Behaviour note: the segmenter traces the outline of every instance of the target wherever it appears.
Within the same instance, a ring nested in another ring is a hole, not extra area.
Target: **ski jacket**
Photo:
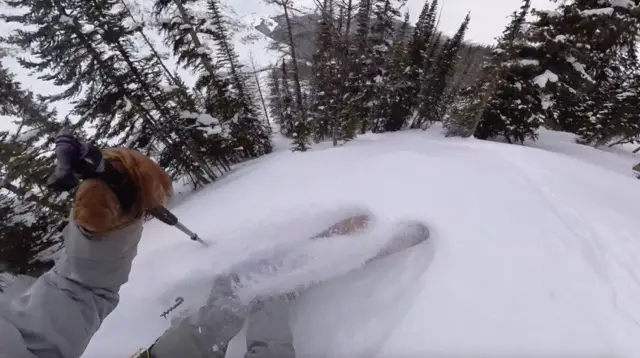
[[[82,355],[92,337],[98,329],[106,316],[110,314],[119,302],[119,288],[128,281],[132,261],[137,252],[137,247],[142,231],[142,220],[137,220],[130,225],[117,231],[98,237],[87,234],[71,218],[64,232],[64,247],[54,267],[35,281],[25,293],[0,308],[0,358],[76,358]]]

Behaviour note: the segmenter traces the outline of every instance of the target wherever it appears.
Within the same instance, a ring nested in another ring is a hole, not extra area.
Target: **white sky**
[[[521,0],[439,0],[442,11],[442,15],[439,28],[447,34],[454,34],[467,13],[471,11],[471,21],[466,37],[468,41],[491,44],[497,36],[501,34],[508,21],[508,16],[514,11],[518,9],[521,4]],[[265,4],[263,0],[227,0],[227,2],[235,11],[240,16],[260,17],[278,13],[277,7]],[[14,59],[4,59],[3,63],[16,73],[18,80],[22,82],[24,87],[39,93],[47,94],[57,92],[51,84],[45,83],[27,75],[17,64]],[[424,0],[407,0],[407,8],[409,9],[412,21],[416,20],[424,4]],[[547,9],[552,7],[550,0],[532,0],[533,8]],[[310,7],[314,5],[314,0],[293,0],[296,6]],[[0,130],[13,127],[6,118],[0,117]],[[69,104],[61,104],[57,106],[62,118],[69,109]],[[6,25],[0,24],[0,29],[7,29]],[[137,0],[141,1],[151,1],[149,0]]]
[[[489,44],[493,43],[495,38],[501,34],[507,24],[509,15],[521,6],[522,0],[439,0],[439,4],[442,11],[442,15],[439,28],[444,32],[450,34],[455,33],[468,12],[472,13],[469,28],[466,34],[466,39],[469,41]],[[416,20],[424,4],[423,0],[408,0],[407,5],[411,16],[412,22]],[[549,9],[553,8],[550,0],[532,0],[532,7],[539,9]]]

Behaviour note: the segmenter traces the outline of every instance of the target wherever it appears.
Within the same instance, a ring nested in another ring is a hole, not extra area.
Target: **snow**
[[[199,113],[195,112],[193,112],[186,110],[184,110],[179,113],[179,117],[182,119],[196,119],[199,117]]]
[[[553,106],[553,102],[550,95],[546,94],[544,94],[540,96],[542,108],[546,110],[547,109]]]
[[[539,60],[533,59],[521,59],[518,63],[522,66],[538,66],[539,64]]]
[[[40,132],[41,134],[41,129],[36,128],[24,132],[19,135],[16,139],[16,141],[21,142],[26,142],[32,139],[38,135]]]
[[[219,123],[220,122],[208,114],[204,113],[202,113],[198,115],[197,121],[203,124],[208,125],[215,125]]]
[[[61,15],[59,18],[59,21],[67,25],[73,25],[73,19],[65,15]]]
[[[544,88],[549,81],[552,82],[557,82],[559,78],[556,74],[549,70],[546,70],[545,72],[540,75],[536,76],[533,81],[536,84],[541,88]]]
[[[632,9],[636,7],[636,6],[632,0],[609,0],[610,3],[612,7],[619,7],[623,8]]]
[[[284,149],[251,162],[171,208],[185,225],[213,244],[208,250],[194,243],[178,231],[155,221],[147,223],[129,281],[122,289],[120,306],[105,320],[83,357],[128,356],[152,343],[171,324],[160,316],[181,295],[187,302],[177,310],[189,308],[205,300],[212,276],[265,249],[296,243],[334,222],[344,211],[367,208],[384,224],[403,219],[417,219],[429,223],[433,235],[429,246],[420,246],[311,288],[291,303],[291,319],[296,349],[300,357],[398,357],[439,356],[455,357],[590,356],[635,356],[640,349],[640,266],[640,243],[636,240],[640,207],[639,183],[630,168],[640,160],[623,147],[600,150],[576,144],[572,134],[542,130],[539,141],[522,146],[470,139],[444,138],[437,125],[424,132],[419,130],[385,134],[369,134],[337,148],[321,142],[309,153],[290,153],[286,144],[276,146]],[[359,253],[377,245],[382,238],[369,235],[347,242],[320,255],[327,264],[297,277],[296,281],[341,273],[351,261],[358,262]],[[226,357],[240,358],[244,353],[244,331],[233,339]],[[289,279],[252,287],[266,292],[288,289]]]
[[[585,67],[583,64],[579,63],[575,57],[569,55],[569,56],[566,57],[567,62],[571,63],[575,70],[579,72],[583,78],[584,78],[591,82],[595,82],[591,76],[586,72]]]
[[[609,15],[612,15],[614,11],[614,7],[605,7],[607,8],[592,9],[586,10],[582,10],[580,13],[585,16]]]
[[[222,128],[219,126],[211,127],[208,126],[204,127],[200,127],[196,128],[210,135],[221,134],[222,132]]]
[[[565,35],[557,35],[554,39],[555,42],[565,42],[567,40],[567,36]]]

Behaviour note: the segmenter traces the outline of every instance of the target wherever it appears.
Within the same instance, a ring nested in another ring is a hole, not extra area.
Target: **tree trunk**
[[[189,17],[181,1],[182,0],[173,0],[182,18],[182,20],[185,25],[189,25],[189,33],[191,38],[195,45],[199,48],[203,47],[201,42],[193,26],[190,21]],[[217,77],[215,69],[209,58],[205,54],[201,54],[200,58],[205,68],[210,74],[213,77]]]
[[[175,78],[169,69],[167,68],[159,54],[153,45],[144,32],[142,26],[138,27],[138,31],[149,48],[157,59],[164,71],[171,84],[175,85],[179,85],[179,81]],[[134,23],[134,24],[138,25],[138,23],[135,19],[133,14],[124,0],[119,0],[125,9],[127,13]]]
[[[294,82],[296,94],[296,103],[299,109],[298,111],[299,115],[304,117],[304,107],[303,103],[301,85],[299,75],[299,71],[295,48],[294,37],[293,39],[292,28],[291,23],[288,11],[288,0],[282,2],[285,19],[287,26],[287,33],[289,41],[290,50],[293,68],[293,72]]]
[[[269,131],[270,134],[271,132],[271,128],[270,119],[268,113],[268,111],[261,87],[258,74],[255,67],[255,63],[252,55],[250,53],[250,59],[254,75],[255,80],[256,82],[259,95],[265,116],[266,122],[267,127]]]

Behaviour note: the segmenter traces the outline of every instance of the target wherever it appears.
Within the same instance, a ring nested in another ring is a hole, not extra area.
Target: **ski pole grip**
[[[159,206],[148,210],[147,213],[166,224],[171,226],[175,226],[178,222],[178,218],[176,216],[163,206]]]

